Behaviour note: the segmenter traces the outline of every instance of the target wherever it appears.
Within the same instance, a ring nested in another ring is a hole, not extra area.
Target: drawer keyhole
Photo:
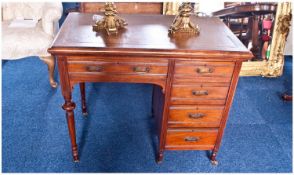
[[[199,141],[200,138],[198,137],[188,136],[183,139],[187,142],[195,142]]]

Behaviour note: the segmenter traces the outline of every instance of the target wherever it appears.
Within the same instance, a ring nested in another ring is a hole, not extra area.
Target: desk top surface
[[[53,54],[61,54],[65,52],[73,52],[77,50],[106,52],[110,50],[115,51],[141,51],[159,52],[168,54],[179,53],[185,53],[197,55],[197,53],[205,53],[209,52],[224,56],[228,54],[235,54],[241,57],[248,57],[248,60],[252,55],[248,50],[230,30],[226,27],[224,23],[217,18],[213,17],[191,17],[192,22],[199,25],[200,29],[200,36],[195,36],[179,35],[172,37],[168,35],[168,30],[173,21],[175,16],[157,15],[133,15],[119,14],[128,24],[125,29],[121,29],[117,35],[112,35],[108,36],[105,31],[101,32],[95,32],[92,30],[92,26],[95,22],[93,19],[93,14],[75,13],[70,13],[66,19],[54,41],[52,47],[48,51]]]

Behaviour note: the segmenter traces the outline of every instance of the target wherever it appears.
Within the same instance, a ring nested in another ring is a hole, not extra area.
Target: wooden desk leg
[[[72,102],[72,87],[71,87],[68,74],[67,69],[66,57],[59,57],[57,60],[59,72],[61,89],[65,102],[62,107],[66,112],[66,116],[68,127],[70,139],[71,141],[72,153],[74,161],[75,162],[79,162],[78,150],[76,142],[75,124],[74,117],[74,110],[76,106],[74,102]]]
[[[81,96],[82,108],[82,114],[85,116],[89,115],[88,114],[86,106],[86,102],[85,91],[85,83],[83,82],[84,83],[79,83]]]
[[[168,76],[166,83],[165,88],[163,91],[164,97],[163,112],[161,121],[161,125],[159,139],[159,146],[157,154],[156,161],[157,163],[161,163],[163,159],[163,154],[165,149],[165,145],[167,130],[167,125],[169,113],[170,103],[171,90],[173,79],[175,63],[175,60],[169,60]]]
[[[78,150],[76,142],[76,138],[75,127],[74,115],[75,103],[71,101],[71,96],[70,94],[68,98],[65,97],[65,102],[63,106],[62,107],[65,111],[66,109],[66,115],[68,127],[71,143],[73,159],[74,159],[74,162],[79,162]]]

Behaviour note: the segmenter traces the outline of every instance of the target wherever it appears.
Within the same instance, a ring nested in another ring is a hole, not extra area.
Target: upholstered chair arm
[[[60,3],[45,3],[44,7],[43,5],[42,23],[43,30],[48,34],[52,36],[54,36],[55,32],[58,27],[58,20],[61,18],[62,14],[62,4]]]

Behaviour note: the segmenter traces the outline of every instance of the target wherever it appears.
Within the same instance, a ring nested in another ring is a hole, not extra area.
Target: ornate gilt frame
[[[291,2],[282,2],[278,3],[274,28],[273,36],[272,40],[269,60],[265,61],[252,61],[244,62],[241,69],[240,76],[257,76],[272,77],[276,77],[281,76],[283,72],[284,62],[284,51],[286,40],[289,30],[291,19],[292,14],[291,13]],[[163,14],[169,15],[173,15],[177,14],[177,12],[179,5],[179,1],[175,0],[172,2],[164,2],[163,7]]]

